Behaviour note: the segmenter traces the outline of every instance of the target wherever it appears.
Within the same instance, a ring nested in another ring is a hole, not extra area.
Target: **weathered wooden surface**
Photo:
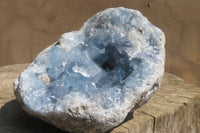
[[[162,29],[166,36],[166,63],[165,67],[166,71],[175,74],[189,82],[200,86],[200,43],[200,0],[0,0],[0,66],[4,65],[20,63],[29,62],[41,51],[48,46],[56,41],[64,33],[80,29],[84,22],[89,18],[98,12],[106,9],[106,8],[123,6],[127,8],[136,9],[140,11],[155,25]]]
[[[200,133],[200,88],[190,84],[186,84],[183,80],[171,74],[165,73],[161,87],[155,94],[147,104],[138,109],[134,113],[134,118],[118,127],[113,130],[112,133]],[[20,108],[15,99],[13,92],[13,81],[19,76],[20,72],[24,70],[27,65],[23,64],[11,65],[10,66],[0,67],[0,133],[60,133],[64,133],[64,132],[34,117],[32,117],[27,114]]]

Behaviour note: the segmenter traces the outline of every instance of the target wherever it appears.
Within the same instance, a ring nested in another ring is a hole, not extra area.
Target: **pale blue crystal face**
[[[69,101],[73,101],[73,99],[84,98],[87,102],[105,109],[119,107],[126,102],[128,97],[134,98],[136,92],[138,93],[151,88],[158,78],[162,77],[164,70],[164,51],[163,40],[164,36],[162,32],[147,21],[146,17],[141,17],[141,13],[122,8],[116,8],[118,9],[105,12],[103,16],[101,11],[86,22],[80,31],[76,31],[64,34],[59,41],[39,54],[33,62],[22,74],[19,80],[19,88],[27,88],[23,90],[24,95],[23,100],[26,105],[32,110],[42,112],[49,112],[61,109],[67,108],[71,105]]]

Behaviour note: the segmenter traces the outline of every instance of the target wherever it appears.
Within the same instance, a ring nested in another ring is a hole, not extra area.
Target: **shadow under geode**
[[[4,105],[0,110],[0,133],[68,133],[70,132],[65,132],[59,129],[54,126],[47,123],[35,117],[29,115],[24,111],[22,110],[20,106],[17,102],[16,100],[12,100]],[[126,119],[123,123],[131,119],[132,117],[133,116],[128,115]],[[107,133],[111,132],[114,128],[112,128],[112,129],[106,132]],[[117,127],[121,125],[122,123],[121,124],[117,126]]]
[[[0,110],[0,133],[67,133],[67,132],[62,131],[54,126],[44,122],[41,120],[35,117],[33,117],[29,115],[24,111],[23,111],[19,105],[16,100],[12,100],[4,105]]]

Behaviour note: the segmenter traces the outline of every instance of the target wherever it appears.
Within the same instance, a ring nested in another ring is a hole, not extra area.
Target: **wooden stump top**
[[[153,96],[148,103],[144,105],[138,109],[134,112],[134,118],[124,123],[120,126],[116,128],[111,131],[113,133],[200,133],[200,87],[185,83],[183,80],[169,73],[165,73],[163,79],[161,87]],[[27,64],[19,64],[15,65],[12,65],[0,67],[0,133],[60,133],[64,133],[64,132],[55,127],[44,122],[34,117],[30,116],[22,110],[15,99],[13,91],[13,82],[19,75],[27,66]]]

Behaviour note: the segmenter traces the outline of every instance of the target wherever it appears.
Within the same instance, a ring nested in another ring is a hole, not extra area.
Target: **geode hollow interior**
[[[14,91],[17,99],[25,111],[64,130],[72,132],[104,132],[118,125],[123,122],[129,112],[133,112],[135,108],[140,106],[146,102],[153,94],[159,86],[164,72],[165,52],[164,48],[165,38],[164,34],[161,30],[154,26],[138,11],[120,7],[118,8],[110,8],[98,13],[87,21],[79,31],[75,31],[63,34],[57,42],[50,46],[39,54],[28,67],[19,77],[15,82],[15,87]]]

